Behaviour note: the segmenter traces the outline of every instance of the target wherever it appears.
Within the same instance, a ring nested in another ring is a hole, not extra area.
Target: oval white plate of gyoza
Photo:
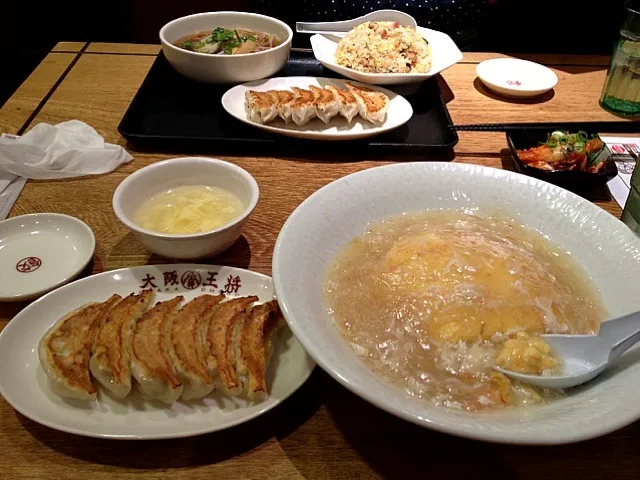
[[[155,291],[155,301],[165,301],[182,294],[185,303],[200,295],[225,293],[229,297],[256,295],[259,303],[273,300],[274,292],[271,278],[251,271],[223,266],[186,264],[175,264],[120,269],[85,278],[60,288],[42,297],[16,315],[0,334],[0,393],[18,412],[43,425],[66,432],[93,437],[117,439],[159,439],[192,436],[224,429],[244,422],[263,414],[283,401],[305,382],[315,365],[297,340],[286,327],[281,328],[274,340],[275,348],[267,373],[268,398],[260,403],[248,401],[244,396],[227,397],[218,388],[202,399],[185,402],[181,400],[169,405],[144,400],[136,389],[122,400],[115,400],[98,387],[97,399],[84,401],[64,399],[53,392],[38,357],[38,346],[41,338],[52,325],[69,312],[87,303],[104,301],[114,294],[127,295],[147,289]]]
[[[387,132],[403,125],[411,118],[413,111],[411,104],[402,96],[387,89],[351,81],[331,78],[299,76],[301,77],[278,77],[250,82],[233,87],[222,96],[222,106],[230,115],[243,122],[270,132],[292,137],[321,140],[351,140],[369,137]],[[308,107],[311,119],[300,126],[290,119],[287,123],[277,112],[277,105],[268,106],[263,112],[271,110],[274,118],[265,122],[252,120],[247,103],[246,92],[251,91],[261,92],[274,91],[294,92],[293,87],[309,91],[311,86],[323,89],[329,87],[328,91],[335,92],[349,92],[347,81],[358,89],[365,88],[383,94],[388,98],[386,113],[381,122],[372,123],[364,118],[361,110],[353,100],[348,98],[345,102],[336,105],[337,113],[325,123]],[[347,121],[347,117],[351,117],[351,122]]]

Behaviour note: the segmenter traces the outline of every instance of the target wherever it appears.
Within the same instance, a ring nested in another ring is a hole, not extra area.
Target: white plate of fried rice
[[[460,61],[463,57],[462,53],[451,38],[444,33],[420,27],[414,31],[406,27],[395,28],[386,26],[363,24],[352,30],[341,39],[316,34],[311,37],[311,43],[316,59],[326,67],[348,78],[365,83],[383,85],[414,83],[424,81]]]

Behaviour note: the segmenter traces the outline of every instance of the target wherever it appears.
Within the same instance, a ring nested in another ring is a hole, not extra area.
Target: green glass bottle
[[[640,168],[638,165],[640,162],[640,158],[636,160],[636,165],[630,181],[630,192],[622,214],[622,221],[640,237]]]
[[[620,38],[613,52],[610,65],[600,100],[601,107],[618,115],[627,116],[640,116],[640,1],[629,1],[626,5],[627,11],[625,20],[620,31]]]

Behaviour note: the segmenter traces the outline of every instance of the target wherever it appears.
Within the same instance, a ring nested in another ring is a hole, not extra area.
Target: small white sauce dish
[[[558,82],[558,77],[552,70],[543,65],[534,62],[513,58],[498,58],[481,62],[476,69],[477,76],[485,86],[495,92],[506,96],[524,98],[538,96],[554,88]]]
[[[123,224],[132,231],[136,238],[151,252],[172,259],[193,259],[218,255],[228,248],[240,237],[244,224],[257,204],[259,197],[259,187],[254,178],[245,170],[231,163],[221,160],[202,157],[185,157],[161,161],[140,169],[123,180],[115,190],[113,198],[113,208],[116,215]],[[245,206],[243,213],[231,222],[213,230],[188,234],[174,234],[162,233],[143,228],[135,222],[137,211],[143,202],[157,194],[175,187],[198,185],[224,188],[238,197]]]
[[[74,279],[87,265],[92,258],[95,247],[95,237],[90,227],[77,218],[61,214],[49,213],[37,213],[11,218],[0,222],[0,302],[14,302],[34,299]]]
[[[269,77],[281,69],[289,58],[293,33],[287,24],[274,18],[254,13],[225,11],[194,14],[176,19],[163,26],[159,33],[163,53],[171,65],[180,73],[194,80],[206,83],[240,83]],[[243,28],[273,34],[283,42],[276,47],[260,52],[231,55],[208,54],[189,51],[176,46],[175,42],[188,35],[207,30],[212,30],[217,27],[231,28]]]

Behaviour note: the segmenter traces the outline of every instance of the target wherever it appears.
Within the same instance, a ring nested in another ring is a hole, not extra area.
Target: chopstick
[[[499,132],[529,130],[550,130],[558,128],[569,130],[582,130],[592,132],[619,133],[640,133],[640,121],[602,121],[600,122],[546,122],[512,123],[480,124],[454,125],[450,125],[450,128],[457,131],[476,131]]]

